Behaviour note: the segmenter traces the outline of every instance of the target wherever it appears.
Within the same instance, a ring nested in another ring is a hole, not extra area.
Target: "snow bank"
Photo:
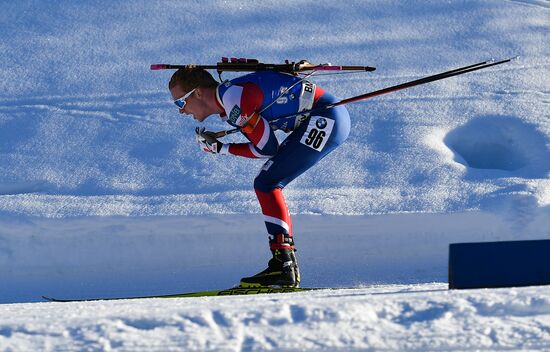
[[[193,299],[168,299],[58,304],[53,303],[8,305],[0,306],[0,347],[4,350],[72,350],[233,351],[279,350],[290,351],[315,350],[327,351],[350,350],[543,350],[550,348],[550,292],[544,287],[513,289],[450,291],[440,284],[378,286],[364,289],[319,291],[311,293],[283,294],[253,297],[233,297]]]
[[[21,217],[0,218],[0,274],[3,284],[0,288],[0,303],[41,301],[42,295],[60,298],[79,298],[140,296],[154,294],[169,294],[236,286],[242,276],[257,272],[266,264],[269,254],[261,216],[239,215],[226,215],[163,217],[86,217],[66,219],[48,219]],[[548,221],[550,213],[533,208],[532,212],[505,219],[488,212],[471,212],[448,214],[399,214],[372,216],[299,215],[294,217],[294,228],[304,287],[344,287],[380,284],[439,282],[447,282],[449,243],[522,239],[545,239],[550,235]]]

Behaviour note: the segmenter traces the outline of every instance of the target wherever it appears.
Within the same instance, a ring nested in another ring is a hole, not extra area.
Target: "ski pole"
[[[517,58],[517,56],[515,57],[499,61],[486,61],[458,68],[418,79],[393,86],[341,100],[337,102],[329,104],[319,107],[299,112],[281,116],[269,122],[272,123],[287,118],[295,116],[309,114],[318,112],[338,106],[378,96],[392,92],[420,85],[448,78],[470,72],[509,62]],[[216,133],[217,138],[220,138],[229,134],[232,134],[240,131],[240,127],[225,131],[220,131]]]
[[[470,72],[505,63],[515,59],[515,57],[495,62],[491,61],[487,61],[467,66],[426,77],[412,81],[371,92],[361,95],[342,100],[336,103],[330,104],[322,108],[325,109],[373,97],[408,88],[440,80]],[[279,118],[284,118],[284,116]]]
[[[493,66],[508,62],[514,59],[514,58],[507,59],[495,62],[487,61],[463,67],[415,80],[364,94],[342,100],[338,102],[329,104],[316,108],[292,114],[287,114],[269,122],[273,122],[290,117],[305,114],[310,114],[353,102],[366,99],[396,91],[440,80],[470,72]]]

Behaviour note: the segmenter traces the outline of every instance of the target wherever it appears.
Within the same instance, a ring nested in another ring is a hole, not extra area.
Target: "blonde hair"
[[[218,83],[212,76],[209,72],[203,69],[191,67],[178,69],[172,76],[169,82],[169,89],[171,89],[177,85],[181,87],[185,91],[189,91],[193,89],[198,87],[209,88],[214,88],[218,86]]]

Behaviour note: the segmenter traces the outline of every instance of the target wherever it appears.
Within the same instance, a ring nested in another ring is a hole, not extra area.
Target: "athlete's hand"
[[[227,154],[223,149],[224,144],[216,139],[215,133],[210,131],[206,131],[204,127],[202,128],[196,127],[195,131],[196,135],[196,139],[199,145],[204,151],[216,154],[220,153],[221,154]]]

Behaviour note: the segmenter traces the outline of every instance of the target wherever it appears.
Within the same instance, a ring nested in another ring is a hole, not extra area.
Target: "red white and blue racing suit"
[[[300,115],[282,119],[278,117],[326,105],[338,101],[332,96],[314,84],[305,80],[297,84],[281,96],[283,92],[301,79],[293,75],[271,71],[259,71],[220,84],[217,89],[217,102],[225,112],[219,115],[232,126],[239,127],[250,143],[232,143],[223,145],[221,153],[251,158],[268,158],[254,182],[254,188],[261,207],[268,233],[273,236],[282,234],[292,238],[292,227],[291,218],[282,191],[286,185],[314,165],[346,140],[350,131],[350,118],[346,108],[341,106],[323,110],[311,116]],[[273,131],[278,129],[290,133],[280,146]],[[272,249],[276,249],[277,245],[272,244]],[[286,244],[280,244],[280,248],[284,248]]]

